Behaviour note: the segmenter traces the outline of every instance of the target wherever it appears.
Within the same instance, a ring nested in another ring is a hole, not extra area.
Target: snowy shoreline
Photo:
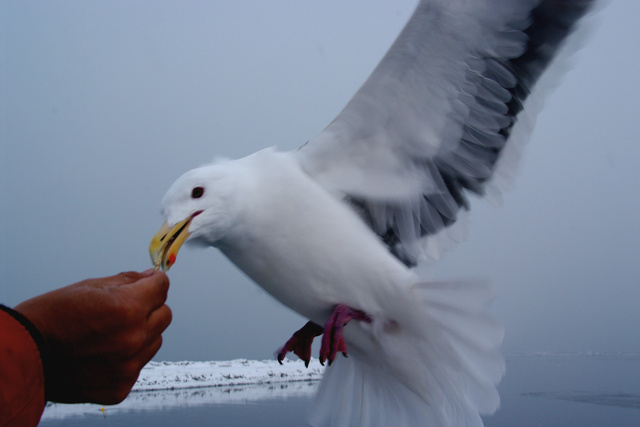
[[[258,384],[268,384],[284,382],[311,381],[316,381],[322,378],[324,367],[314,358],[307,369],[301,360],[296,361],[285,359],[281,366],[276,360],[265,360],[261,361],[241,359],[227,361],[220,361],[198,362],[193,361],[171,362],[151,362],[144,367],[132,391],[145,391],[222,386]]]
[[[316,359],[312,359],[307,369],[302,361],[285,359],[281,366],[276,360],[265,360],[261,361],[241,359],[227,361],[211,361],[151,362],[144,367],[130,395],[120,404],[106,407],[94,404],[62,404],[48,403],[41,421],[60,419],[77,416],[106,416],[110,414],[132,411],[151,411],[175,407],[189,407],[210,404],[240,404],[249,402],[303,396],[313,396],[325,369]]]

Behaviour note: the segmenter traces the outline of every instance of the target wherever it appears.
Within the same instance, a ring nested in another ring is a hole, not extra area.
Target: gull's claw
[[[334,361],[337,353],[341,352],[346,358],[347,354],[347,347],[343,335],[343,329],[350,320],[358,320],[368,322],[372,322],[367,314],[359,310],[354,309],[344,305],[337,305],[334,310],[330,318],[326,323],[324,329],[324,334],[320,351],[320,363],[324,365],[324,361],[328,360],[329,366]]]
[[[311,356],[311,347],[314,338],[322,334],[324,330],[321,326],[313,322],[309,321],[302,328],[295,332],[292,336],[279,351],[277,355],[277,361],[281,364],[288,352],[292,352],[305,362],[305,366],[308,367]]]

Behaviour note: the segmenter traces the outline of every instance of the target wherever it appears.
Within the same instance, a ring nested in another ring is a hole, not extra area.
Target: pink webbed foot
[[[295,332],[292,336],[279,351],[277,357],[278,362],[281,364],[288,352],[292,352],[305,362],[305,366],[308,367],[311,356],[311,347],[314,338],[322,334],[324,330],[321,326],[313,322],[309,321],[302,328]]]
[[[343,334],[343,329],[349,321],[354,320],[364,321],[368,323],[372,321],[367,314],[359,310],[354,309],[344,305],[337,305],[334,310],[330,318],[325,324],[320,353],[320,363],[324,365],[324,361],[328,360],[329,366],[334,361],[337,352],[341,352],[346,358],[347,354],[347,349]]]

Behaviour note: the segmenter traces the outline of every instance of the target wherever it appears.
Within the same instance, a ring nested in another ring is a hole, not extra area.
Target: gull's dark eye
[[[202,196],[204,193],[204,188],[202,187],[194,187],[191,193],[191,197],[195,199],[202,197]]]

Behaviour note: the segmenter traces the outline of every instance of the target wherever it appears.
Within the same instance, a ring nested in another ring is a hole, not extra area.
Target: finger
[[[166,304],[152,311],[147,320],[148,322],[149,336],[152,340],[161,335],[167,328],[170,324],[172,320],[172,313],[170,308]]]
[[[142,354],[142,360],[144,360],[143,367],[155,356],[160,349],[162,345],[163,341],[163,338],[164,337],[160,336],[148,347],[147,351]]]
[[[82,390],[82,398],[68,403],[93,403],[105,405],[114,405],[122,402],[129,394],[136,382],[138,377],[139,371],[135,375],[128,377],[121,377],[114,373],[106,382],[95,387],[87,388]]]
[[[135,383],[145,365],[155,356],[161,347],[163,340],[161,335],[158,336],[147,345],[143,346],[137,353],[126,359],[114,364],[113,362],[105,364],[103,360],[96,365],[97,369],[90,369],[91,384],[84,389],[93,396],[91,401],[107,404],[113,404],[118,403],[126,397]]]
[[[126,291],[130,293],[129,297],[142,302],[147,308],[146,315],[148,316],[156,309],[162,306],[166,301],[169,288],[169,279],[165,273],[154,270],[150,276],[143,277],[126,287]]]
[[[153,270],[148,270],[141,273],[133,271],[122,272],[118,274],[101,278],[94,278],[85,280],[80,283],[100,288],[118,287],[132,284],[140,280],[153,274]]]
[[[163,340],[162,336],[159,336],[147,346],[144,347],[135,357],[136,362],[138,365],[140,370],[155,356],[160,349],[162,345]]]

